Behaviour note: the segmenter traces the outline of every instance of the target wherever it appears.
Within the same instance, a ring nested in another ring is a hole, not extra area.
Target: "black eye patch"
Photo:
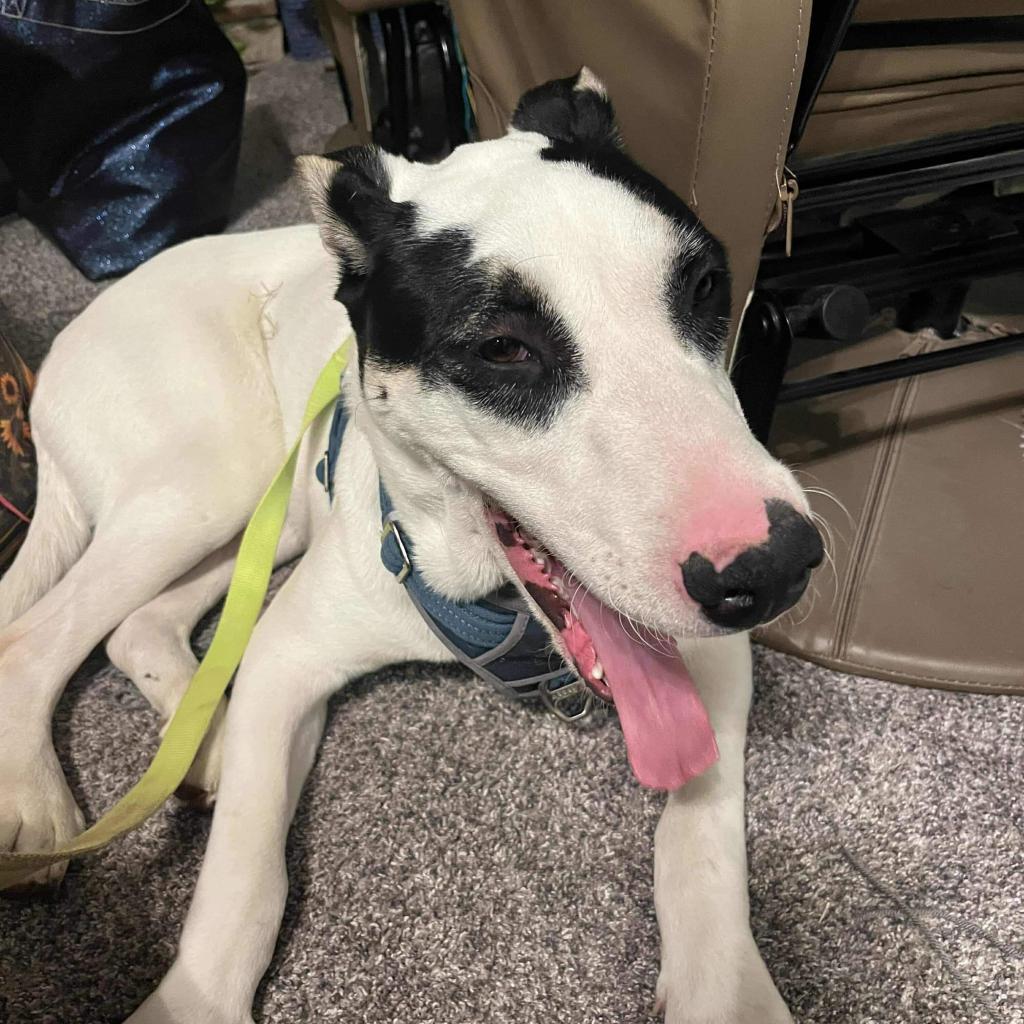
[[[367,360],[384,367],[418,367],[425,386],[458,388],[476,405],[506,420],[527,427],[548,427],[566,399],[586,386],[579,349],[566,325],[540,293],[514,272],[474,258],[470,234],[454,228],[427,235],[417,234],[415,208],[408,203],[396,209],[391,229],[370,248],[365,276],[339,288],[338,298],[346,305],[359,340],[361,369]]]
[[[711,360],[717,361],[723,353],[731,308],[728,263],[723,248],[685,203],[663,183],[638,165],[610,139],[602,139],[592,135],[574,139],[551,137],[548,145],[541,153],[542,159],[554,162],[572,162],[585,167],[598,177],[613,181],[627,190],[638,200],[656,209],[686,235],[696,242],[696,254],[691,246],[681,254],[669,275],[666,294],[673,323],[686,341]]]
[[[721,356],[727,335],[731,299],[729,271],[719,245],[707,236],[701,243],[696,252],[685,251],[677,258],[668,275],[666,295],[673,324],[686,343],[692,345],[709,359],[716,360]]]
[[[449,383],[463,391],[476,405],[520,426],[548,427],[567,397],[584,389],[586,384],[578,348],[568,328],[547,303],[512,271],[506,271],[490,279],[479,308],[463,331],[435,347],[423,366],[425,380],[440,384]]]

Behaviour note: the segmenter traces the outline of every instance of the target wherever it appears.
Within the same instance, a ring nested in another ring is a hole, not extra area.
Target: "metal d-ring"
[[[538,693],[541,701],[545,708],[561,721],[571,724],[580,723],[591,715],[600,701],[596,694],[578,677],[574,681],[552,690],[548,687],[552,680],[545,680],[538,686]],[[581,696],[585,697],[582,708],[574,714],[564,711],[562,705]]]
[[[390,533],[394,536],[403,564],[402,568],[396,575],[396,580],[403,585],[411,573],[413,568],[411,559],[396,521],[389,517],[381,531],[381,539],[382,545]]]

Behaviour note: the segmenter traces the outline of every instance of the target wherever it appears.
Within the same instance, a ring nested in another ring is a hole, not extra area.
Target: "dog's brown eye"
[[[711,294],[714,288],[715,281],[713,273],[707,272],[702,275],[697,281],[694,288],[694,302],[699,303],[705,301]]]
[[[482,358],[490,362],[506,364],[526,362],[532,358],[532,354],[529,348],[521,342],[514,338],[506,336],[498,336],[485,340],[481,345],[479,351]]]

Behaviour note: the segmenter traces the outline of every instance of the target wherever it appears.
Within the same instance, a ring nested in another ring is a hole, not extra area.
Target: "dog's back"
[[[34,434],[39,454],[38,511],[19,557],[0,581],[0,627],[13,621],[64,575],[82,551],[105,506],[130,499],[130,491],[158,490],[167,477],[169,464],[189,460],[212,467],[224,488],[251,487],[250,480],[268,481],[297,426],[308,389],[345,323],[344,309],[330,299],[330,289],[310,287],[310,278],[335,274],[314,226],[304,225],[263,232],[205,237],[171,248],[106,290],[58,336],[42,368],[32,410]],[[202,508],[181,508],[181,514],[203,516]],[[310,296],[325,295],[321,306]]]

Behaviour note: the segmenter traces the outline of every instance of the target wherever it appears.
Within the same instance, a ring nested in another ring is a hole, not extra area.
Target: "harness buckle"
[[[396,580],[403,585],[413,570],[412,562],[401,533],[395,520],[389,518],[385,523],[381,531],[381,540],[382,544],[386,541],[389,535],[393,536],[403,563],[402,567],[396,575]]]
[[[538,686],[538,695],[545,708],[561,721],[572,724],[581,722],[592,714],[601,700],[581,679],[577,678],[573,681],[551,690],[550,685],[554,680],[545,680]]]

